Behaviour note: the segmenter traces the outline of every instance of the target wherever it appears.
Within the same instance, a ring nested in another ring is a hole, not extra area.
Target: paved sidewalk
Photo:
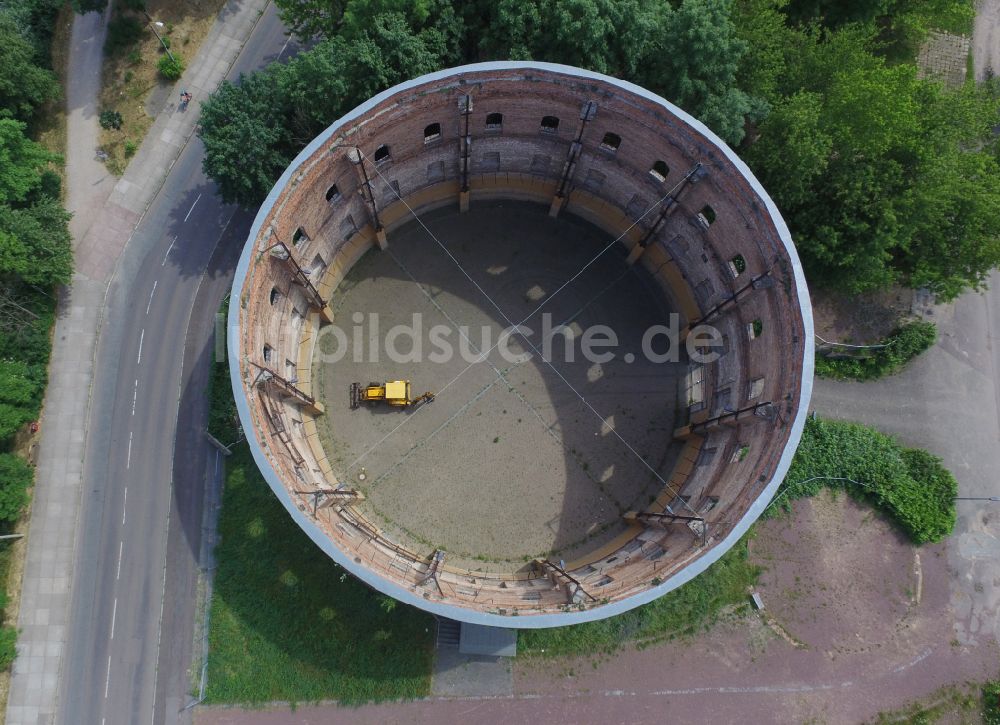
[[[73,590],[73,568],[89,421],[94,359],[107,291],[123,249],[196,126],[199,99],[205,99],[226,75],[267,4],[267,0],[232,0],[224,7],[201,48],[177,87],[192,90],[196,99],[184,113],[172,103],[159,115],[125,174],[116,184],[94,157],[97,136],[96,97],[106,19],[96,13],[75,17],[66,97],[68,106],[67,207],[76,213],[71,225],[75,243],[76,271],[71,285],[61,291],[48,390],[46,394],[20,607],[18,657],[14,664],[6,717],[7,725],[37,725],[54,721]],[[87,486],[100,487],[101,481],[87,481]]]

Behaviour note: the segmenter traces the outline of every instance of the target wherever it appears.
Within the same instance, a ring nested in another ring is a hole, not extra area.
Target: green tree
[[[71,4],[75,12],[79,14],[85,14],[89,12],[102,12],[107,5],[107,0],[71,0]]]
[[[0,361],[0,441],[8,440],[19,428],[35,416],[34,400],[38,392],[37,383],[30,377],[27,365],[19,360],[4,359]],[[7,515],[8,509],[4,500],[6,482],[4,464],[12,465],[5,457],[16,458],[7,454],[0,453],[0,520],[11,520]]]
[[[369,29],[350,42],[340,38],[320,43],[285,66],[276,63],[258,73],[242,77],[239,85],[224,83],[202,107],[200,135],[206,148],[203,168],[216,183],[223,200],[251,207],[260,203],[291,159],[307,142],[346,111],[397,82],[438,69],[451,51],[439,34],[413,31],[399,12],[375,16]]]
[[[875,53],[877,28],[854,25],[832,32],[813,29],[799,37],[813,40],[795,48],[796,57],[778,83],[786,97],[759,127],[760,137],[743,153],[776,201],[791,228],[811,280],[856,292],[884,287],[895,282],[928,287],[945,300],[972,286],[979,286],[1000,259],[1000,189],[991,126],[1000,120],[1000,105],[990,87],[947,90],[934,82],[918,79],[914,65],[889,64]]]
[[[759,140],[749,148],[748,154],[754,166],[758,168],[762,183],[769,192],[785,208],[791,209],[808,203],[814,192],[814,187],[826,170],[831,157],[833,138],[822,128],[823,99],[819,94],[802,91],[781,101],[761,125]]]
[[[11,119],[0,118],[0,203],[6,203],[22,201],[42,183],[44,168],[47,164],[58,159],[57,155],[53,154],[25,136],[25,124]]]
[[[731,0],[685,0],[662,25],[656,40],[656,48],[640,72],[639,82],[660,93],[708,125],[725,140],[733,144],[739,143],[744,135],[744,120],[754,107],[751,97],[736,85],[737,72],[748,45],[738,37],[730,15]]]
[[[292,157],[289,133],[285,125],[286,100],[282,97],[278,83],[279,66],[273,65],[264,71],[241,77],[238,85],[224,81],[217,91],[202,105],[200,135],[205,147],[203,167],[207,175],[215,181],[221,198],[226,202],[251,207],[261,202]]]
[[[43,104],[60,96],[60,87],[53,73],[37,65],[36,51],[30,40],[21,32],[10,15],[0,12],[0,119],[6,116],[25,121],[30,120],[37,108]]]
[[[10,453],[0,453],[0,521],[13,523],[17,521],[28,501],[28,495],[27,490],[33,482],[33,469],[20,457]]]
[[[631,79],[653,48],[653,41],[670,11],[668,6],[648,0],[557,0],[550,2],[539,0],[501,0],[479,19],[481,24],[473,33],[483,58],[533,59],[568,64]]]
[[[282,23],[296,36],[305,40],[320,38],[332,38],[336,36],[342,21],[346,0],[274,0]]]
[[[68,283],[72,273],[72,254],[71,237],[68,227],[70,215],[56,199],[42,198],[30,206],[17,208],[0,206],[0,274],[13,275],[27,283],[45,286]]]
[[[439,34],[413,33],[402,14],[390,13],[375,17],[370,30],[344,48],[346,70],[352,105],[359,103],[385,89],[404,80],[440,69],[449,51]]]
[[[741,59],[735,85],[759,102],[770,104],[780,100],[778,89],[780,80],[786,72],[791,51],[802,42],[802,32],[787,25],[785,15],[782,11],[789,0],[735,0],[732,7],[732,18],[737,37],[745,44],[746,50]],[[759,108],[758,112],[760,116],[766,115],[766,108]]]

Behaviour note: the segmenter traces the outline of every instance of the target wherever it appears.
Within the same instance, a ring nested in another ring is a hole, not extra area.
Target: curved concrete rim
[[[402,602],[439,616],[479,625],[524,629],[550,628],[598,620],[625,612],[654,600],[688,582],[708,568],[736,544],[767,507],[788,470],[802,435],[812,391],[814,367],[814,331],[811,304],[801,264],[787,226],[773,201],[745,163],[721,139],[702,123],[665,99],[635,84],[598,73],[560,64],[529,61],[500,61],[464,65],[420,76],[392,87],[361,104],[334,122],[303,149],[285,170],[261,206],[251,229],[248,241],[256,239],[270,210],[299,167],[343,126],[397,93],[437,80],[469,73],[509,70],[537,70],[602,81],[660,105],[685,122],[712,142],[741,173],[764,202],[788,256],[794,276],[804,332],[801,384],[797,410],[788,439],[771,479],[755,501],[726,537],[690,564],[658,585],[628,598],[581,611],[522,616],[505,616],[427,600],[355,563],[349,555],[340,549],[297,507],[256,439],[247,400],[244,396],[239,363],[241,293],[255,248],[250,242],[245,245],[236,269],[229,311],[227,344],[231,379],[237,407],[253,456],[267,483],[301,529],[336,563],[373,588]]]

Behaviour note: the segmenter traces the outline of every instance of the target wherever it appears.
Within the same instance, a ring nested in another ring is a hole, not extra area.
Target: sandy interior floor
[[[652,470],[667,478],[680,447],[671,440],[682,363],[653,363],[641,354],[641,339],[648,326],[666,323],[670,308],[644,273],[627,267],[616,243],[568,284],[611,240],[597,228],[571,218],[551,220],[540,205],[478,204],[467,214],[445,209],[422,217],[448,254],[415,222],[392,234],[387,252],[369,251],[342,282],[331,304],[348,344],[341,360],[332,360],[340,345],[333,334],[323,333],[314,361],[314,384],[327,412],[319,421],[320,435],[337,476],[359,487],[367,497],[361,509],[400,541],[421,550],[429,547],[447,550],[450,563],[515,570],[535,556],[556,555],[569,559],[623,531],[622,513],[649,503],[662,487]],[[576,332],[572,360],[564,353],[565,337],[555,336],[551,368],[521,338],[513,337],[509,351],[533,353],[528,362],[512,362],[493,349],[484,361],[470,365],[458,349],[465,340],[470,356],[492,347],[504,329],[521,322],[533,331],[526,339],[541,348],[544,313],[551,313],[551,325],[566,324]],[[411,379],[414,397],[426,390],[438,393],[434,402],[404,410],[379,407],[348,408],[349,383]],[[579,335],[593,325],[608,325],[619,338],[610,361],[597,363],[583,359]],[[393,361],[384,342],[393,325],[412,323],[418,314],[420,355],[408,334],[395,338],[395,351],[423,361]],[[428,335],[434,325],[443,325],[455,354],[446,358]]]

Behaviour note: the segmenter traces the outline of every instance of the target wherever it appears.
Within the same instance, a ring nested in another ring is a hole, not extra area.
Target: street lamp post
[[[176,61],[164,39],[159,34],[156,29],[156,27],[163,27],[163,23],[158,21],[154,21],[144,9],[143,13],[146,17],[152,31],[161,44],[163,48],[172,62],[176,63]]]

